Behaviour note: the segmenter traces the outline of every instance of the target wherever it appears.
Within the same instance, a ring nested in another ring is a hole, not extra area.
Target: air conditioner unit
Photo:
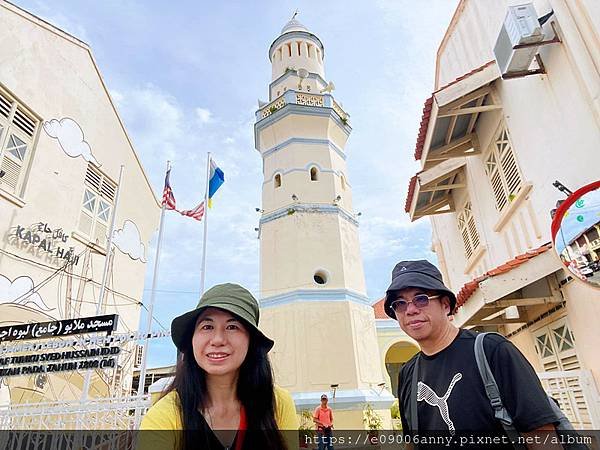
[[[539,46],[534,46],[515,49],[514,47],[518,45],[535,43],[543,41],[544,37],[543,31],[538,19],[536,11],[532,3],[508,7],[508,11],[494,47],[494,55],[502,75],[509,73],[524,71],[528,70],[538,50]]]

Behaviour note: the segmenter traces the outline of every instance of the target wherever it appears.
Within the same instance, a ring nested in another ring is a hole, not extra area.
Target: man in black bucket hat
[[[496,433],[501,438],[507,437],[487,394],[475,359],[474,344],[478,333],[455,327],[450,319],[456,308],[456,296],[444,283],[440,271],[426,260],[399,262],[393,270],[391,283],[386,293],[384,308],[387,315],[398,321],[402,330],[419,344],[421,350],[401,368],[398,381],[398,395],[404,435],[423,436],[433,433],[437,436],[453,439],[450,447],[459,446],[461,433]],[[490,334],[483,342],[486,357],[500,391],[500,397],[518,433],[526,433],[543,430],[553,431],[557,418],[534,370],[518,349],[509,341],[497,334]],[[497,448],[514,448],[510,445],[501,445]]]

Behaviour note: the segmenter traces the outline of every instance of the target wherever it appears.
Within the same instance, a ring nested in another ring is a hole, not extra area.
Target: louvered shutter
[[[85,178],[86,189],[84,191],[84,195],[79,225],[79,230],[89,237],[91,241],[102,246],[106,245],[109,224],[117,187],[117,185],[109,179],[95,166],[90,163],[86,171]]]
[[[509,196],[517,194],[521,186],[521,178],[515,159],[514,154],[511,147],[509,146],[501,157],[501,164],[502,170],[505,178]]]
[[[18,194],[19,184],[23,175],[38,122],[13,101],[9,98],[0,92],[0,155],[0,170],[4,171],[5,175],[0,180],[0,184],[2,188],[12,193]]]
[[[469,259],[473,252],[473,248],[471,247],[471,243],[469,237],[469,233],[467,223],[465,219],[465,212],[463,211],[458,214],[458,226],[460,234],[462,238],[465,252],[466,259]]]
[[[565,319],[561,319],[535,332],[536,350],[541,360],[544,371],[549,372],[580,371],[581,367],[575,348],[574,337]],[[591,418],[581,385],[579,376],[572,376],[543,379],[545,387],[554,398],[559,401],[562,410],[574,424],[576,428],[591,428]]]

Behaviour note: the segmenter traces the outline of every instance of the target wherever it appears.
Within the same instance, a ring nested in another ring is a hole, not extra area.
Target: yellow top
[[[137,450],[179,450],[181,445],[179,430],[183,430],[177,391],[172,391],[161,399],[148,410],[141,423],[140,430],[161,430],[161,433],[140,433]],[[275,385],[275,396],[276,406],[275,417],[279,430],[298,430],[298,419],[292,397],[287,391]],[[285,433],[284,435],[289,449],[298,449],[298,433]]]

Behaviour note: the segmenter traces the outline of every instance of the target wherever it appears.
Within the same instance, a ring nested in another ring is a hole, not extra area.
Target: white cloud
[[[90,145],[85,140],[83,131],[77,122],[70,118],[66,117],[59,120],[55,119],[50,120],[43,123],[43,128],[47,135],[58,140],[60,146],[67,155],[74,158],[81,156],[87,161],[99,165],[92,153]]]
[[[145,251],[145,246],[141,241],[140,233],[135,223],[129,220],[125,220],[124,224],[122,229],[115,230],[113,236],[113,242],[117,248],[135,260],[139,260],[144,263],[146,262]]]
[[[227,137],[221,141],[225,144],[229,144],[227,145],[233,144],[235,143],[235,139],[231,137]]]
[[[150,83],[139,86],[118,90],[120,96],[118,100],[119,111],[134,141],[134,146],[145,159],[144,166],[152,172],[155,167],[159,172],[163,172],[165,162],[183,159],[188,155],[188,148],[190,125],[186,119],[186,114],[176,98],[167,92]]]
[[[22,276],[15,278],[12,282],[6,277],[0,274],[0,304],[11,303],[21,305],[27,305],[32,304],[39,309],[43,311],[49,311],[53,308],[49,308],[38,293],[33,291],[34,287],[34,282],[29,276]]]
[[[199,123],[204,124],[208,123],[212,121],[212,114],[210,110],[203,108],[198,107],[195,109],[195,113]]]

